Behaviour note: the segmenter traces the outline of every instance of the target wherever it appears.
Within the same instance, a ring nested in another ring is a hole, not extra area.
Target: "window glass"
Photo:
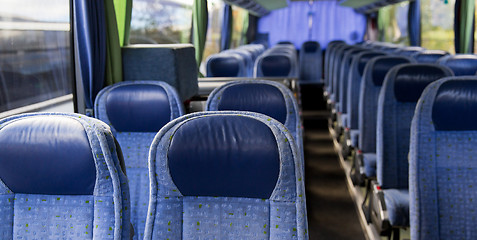
[[[70,0],[0,0],[1,7],[0,12],[0,112],[1,112],[66,95],[71,93],[72,77],[72,67],[70,41]]]
[[[193,0],[133,0],[133,6],[131,20],[130,38],[129,41],[130,44],[154,44],[159,43],[163,44],[178,43],[189,43],[191,37],[192,15],[192,10]]]
[[[422,46],[428,49],[438,49],[447,51],[451,53],[455,53],[454,38],[454,12],[455,0],[421,0],[421,10],[422,14],[421,16]]]
[[[245,44],[246,28],[243,27],[248,25],[248,12],[240,7],[232,6],[233,24],[232,35],[231,44],[231,48],[235,48],[241,45]]]
[[[221,31],[222,27],[223,15],[224,4],[222,0],[208,0],[208,25],[207,34],[202,64],[200,65],[205,65],[205,61],[209,55],[220,52]]]
[[[409,45],[408,27],[407,26],[408,20],[408,16],[409,2],[403,2],[398,4],[387,6],[379,10],[379,28],[381,41],[389,42],[397,44],[405,45]]]

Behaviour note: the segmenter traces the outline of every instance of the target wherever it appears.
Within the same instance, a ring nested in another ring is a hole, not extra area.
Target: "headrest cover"
[[[218,115],[209,117],[201,117],[187,121],[177,129],[172,138],[168,153],[168,163],[171,176],[175,184],[183,196],[209,196],[257,198],[268,199],[271,195],[277,182],[280,168],[280,159],[278,147],[275,136],[267,125],[253,118],[242,116],[230,116]]]
[[[452,70],[456,76],[466,76],[475,75],[477,71],[477,56],[468,54],[464,54],[466,55],[458,55],[450,56],[443,58],[440,59],[439,62],[444,65],[447,66],[452,69]]]
[[[370,52],[368,53],[363,53],[359,59],[358,66],[358,74],[359,72],[360,76],[363,76],[364,70],[365,67],[368,62],[373,58],[377,56],[381,56],[385,54],[381,53],[375,52]]]
[[[312,53],[313,53],[318,51],[319,45],[317,42],[312,41],[308,41],[308,42],[303,43],[303,47],[301,48],[305,51],[303,52]]]
[[[273,55],[271,56],[267,56],[262,59],[261,66],[262,72],[264,76],[273,77],[285,77],[289,76],[290,72],[291,72],[292,64],[289,58],[285,56],[279,55]]]
[[[373,68],[372,71],[372,79],[375,86],[382,86],[383,83],[386,75],[389,71],[389,70],[395,66],[400,64],[409,63],[409,59],[402,57],[382,57],[374,62]]]
[[[223,92],[217,107],[217,110],[224,111],[222,110],[248,111],[261,113],[271,117],[284,124],[285,124],[287,117],[286,103],[282,93],[277,87],[266,84],[258,83],[242,83],[240,84],[232,85],[226,88]]]
[[[217,56],[213,58],[210,59],[208,63],[209,65],[209,70],[212,71],[208,74],[212,77],[237,77],[239,74],[240,68],[240,64],[239,59],[232,56],[228,56],[224,55],[226,56]]]
[[[437,93],[432,110],[432,117],[435,129],[439,131],[464,131],[477,130],[477,77],[472,80],[455,80],[446,82],[441,85]]]
[[[87,135],[82,124],[68,117],[39,116],[16,120],[0,129],[0,178],[10,190],[16,193],[59,195],[92,195],[96,180],[96,167]]]
[[[167,93],[161,86],[145,84],[137,84],[135,85],[127,85],[119,86],[110,91],[106,100],[106,112],[110,122],[116,131],[123,132],[157,132],[163,126],[171,120],[171,115],[170,104]]]
[[[394,88],[394,92],[396,99],[401,102],[417,102],[426,86],[434,81],[444,77],[452,75],[444,69],[437,65],[436,66],[420,64],[414,64],[402,67],[395,75]]]

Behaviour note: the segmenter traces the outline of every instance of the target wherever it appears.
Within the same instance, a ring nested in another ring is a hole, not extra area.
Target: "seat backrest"
[[[130,183],[131,195],[131,219],[136,232],[135,239],[143,239],[149,197],[148,156],[149,148],[155,135],[168,122],[184,114],[183,106],[175,90],[171,86],[166,83],[155,81],[137,81],[135,82],[123,82],[112,85],[105,88],[99,93],[95,102],[95,117],[109,124],[122,149]]]
[[[14,116],[0,120],[0,192],[0,233],[3,239],[129,239],[131,231],[130,225],[129,194],[128,182],[120,163],[120,159],[112,133],[107,125],[95,119],[79,114],[45,113],[34,113]]]
[[[307,41],[302,44],[299,57],[300,77],[300,81],[309,82],[313,82],[322,83],[322,52],[321,47],[319,43],[315,41]]]
[[[378,99],[380,91],[386,75],[391,68],[400,64],[411,63],[415,61],[412,59],[400,56],[379,56],[372,59],[366,64],[360,88],[358,114],[359,114],[358,121],[359,137],[358,146],[360,150],[366,153],[376,153],[376,124]]]
[[[342,62],[345,52],[350,49],[355,48],[355,46],[345,45],[342,46],[339,46],[336,51],[335,55],[333,58],[333,66],[332,73],[331,78],[332,76],[331,83],[331,92],[334,96],[334,100],[337,101],[340,99],[335,97],[339,94],[339,82],[341,74],[341,68],[343,61]]]
[[[381,52],[371,52],[367,51],[358,54],[353,58],[348,75],[347,82],[348,80],[347,99],[348,125],[347,127],[353,129],[358,129],[358,125],[359,121],[358,119],[359,101],[359,97],[362,78],[366,64],[371,60],[376,57],[385,55]]]
[[[207,71],[207,77],[247,77],[247,72],[246,61],[243,57],[238,54],[228,52],[230,53],[224,53],[214,54],[208,57],[206,61]]]
[[[293,58],[290,54],[284,53],[270,53],[268,54],[264,53],[256,60],[254,70],[254,77],[296,77],[297,72],[296,65],[296,58]]]
[[[326,91],[330,90],[330,86],[332,82],[331,79],[332,75],[333,63],[333,59],[335,55],[336,51],[340,45],[344,45],[346,43],[339,41],[335,41],[337,42],[330,42],[325,52],[325,60],[324,67],[325,81]]]
[[[416,240],[427,239],[477,239],[477,232],[473,224],[477,214],[473,209],[477,209],[476,195],[474,184],[477,173],[475,147],[477,143],[477,117],[475,109],[477,108],[477,77],[450,77],[438,81],[430,85],[424,92],[417,106],[415,115],[412,122],[409,159],[410,163],[410,206],[411,238]]]
[[[384,189],[389,188],[404,189],[408,189],[408,162],[409,142],[411,122],[417,102],[422,92],[427,85],[441,78],[454,75],[449,68],[435,64],[404,64],[393,67],[386,76],[378,100],[376,152],[377,156],[377,178],[379,183]]]
[[[308,239],[304,187],[300,170],[295,163],[299,161],[298,151],[292,137],[280,123],[262,114],[246,112],[203,112],[186,115],[173,121],[162,128],[154,140],[150,150],[151,192],[145,239],[210,239]]]
[[[438,62],[440,64],[449,67],[453,71],[455,76],[472,76],[476,74],[477,70],[477,56],[472,54],[459,54],[455,55],[451,55],[445,56],[439,59]]]
[[[449,55],[449,53],[445,51],[439,50],[425,50],[423,51],[414,53],[412,56],[418,63],[436,63],[439,58]]]
[[[404,47],[396,49],[394,53],[401,56],[405,56],[410,57],[415,54],[421,52],[425,50],[426,49],[421,47],[415,46],[410,46],[408,47]]]
[[[345,52],[341,65],[340,76],[339,82],[337,85],[338,89],[339,87],[338,95],[336,96],[338,100],[337,102],[336,109],[337,111],[343,113],[347,113],[347,100],[348,94],[347,96],[348,90],[347,92],[348,86],[348,79],[350,67],[354,56],[355,56],[367,50],[361,48],[355,47],[357,48],[353,48],[346,51]]]
[[[253,55],[249,50],[238,48],[239,49],[235,49],[226,51],[231,53],[240,55],[243,58],[245,65],[246,72],[245,77],[253,77],[253,73],[254,63]]]

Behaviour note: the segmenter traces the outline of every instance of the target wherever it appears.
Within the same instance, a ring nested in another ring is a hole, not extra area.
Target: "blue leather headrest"
[[[447,56],[440,59],[439,58],[439,63],[443,65],[448,66],[453,71],[456,76],[473,75],[475,75],[477,71],[477,56],[475,55],[467,54],[463,54],[461,55]]]
[[[450,76],[452,75],[448,70],[437,65],[423,64],[409,64],[399,69],[395,76],[394,85],[394,92],[396,100],[403,102],[417,102],[426,86],[434,81],[444,77]]]
[[[432,119],[436,130],[447,131],[456,131],[477,130],[477,77],[472,80],[454,80],[443,83],[438,90],[432,109]]]
[[[96,180],[96,167],[87,135],[82,124],[68,117],[37,116],[18,120],[7,125],[0,130],[0,177],[7,187],[15,193],[43,194],[54,195],[92,195]]]
[[[217,107],[217,110],[223,111],[224,110],[247,111],[262,113],[275,119],[283,124],[286,122],[287,114],[286,103],[282,93],[278,88],[267,84],[257,83],[244,83],[227,87],[223,92]]]
[[[361,77],[362,75],[363,77],[364,70],[367,63],[373,58],[377,56],[381,56],[385,54],[382,53],[374,52],[371,52],[367,53],[363,53],[359,59],[358,66],[358,71]]]
[[[420,52],[414,54],[413,56],[416,61],[420,63],[436,63],[438,59],[445,56],[449,54],[448,52],[440,50],[428,50]]]
[[[392,67],[393,67],[400,64],[409,63],[409,59],[403,57],[399,57],[395,56],[397,57],[382,57],[374,62],[373,68],[372,71],[372,79],[375,86],[382,86],[383,83],[386,75]]]
[[[272,56],[267,56],[262,59],[261,66],[262,72],[264,76],[275,77],[287,77],[290,73],[292,66],[292,64],[289,58],[285,56],[279,55],[270,55]]]
[[[272,193],[277,182],[280,168],[278,146],[274,135],[267,125],[253,118],[243,116],[218,115],[214,116],[196,118],[188,121],[178,128],[173,136],[168,152],[168,163],[172,180],[184,196],[210,196],[259,198],[268,199]]]
[[[166,91],[161,86],[145,84],[138,84],[134,85],[127,85],[119,86],[110,91],[106,100],[106,112],[112,126],[119,132],[157,132],[167,123],[171,120],[171,114],[170,105]]]
[[[317,42],[311,41],[310,41],[303,43],[302,51],[303,50],[305,51],[303,52],[309,53],[313,53],[318,51],[319,45]]]
[[[240,69],[240,59],[238,59],[232,56],[228,56],[224,55],[225,56],[217,56],[213,58],[212,58],[208,61],[210,73],[208,74],[212,77],[237,77],[239,73]]]

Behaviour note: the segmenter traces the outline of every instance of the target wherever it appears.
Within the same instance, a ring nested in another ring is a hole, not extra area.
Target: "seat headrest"
[[[464,131],[477,130],[477,78],[473,77],[472,80],[468,80],[458,79],[445,82],[438,89],[432,109],[432,119],[436,130],[445,131]]]
[[[224,111],[222,110],[248,111],[261,113],[271,117],[285,125],[287,117],[286,103],[282,93],[277,87],[268,84],[258,83],[241,83],[234,85],[228,86],[223,92],[217,106],[217,110]]]
[[[113,126],[116,131],[123,132],[157,132],[163,126],[171,120],[171,111],[170,104],[167,92],[160,85],[144,84],[136,84],[132,85],[125,85],[119,86],[111,90],[107,96],[105,105],[106,107],[106,113],[112,126]]]
[[[366,65],[371,59],[375,57],[384,55],[383,53],[375,52],[365,52],[367,53],[362,53],[359,55],[357,55],[358,59],[358,74],[359,72],[360,76],[363,76],[364,70],[366,66]]]
[[[410,63],[410,59],[404,57],[394,56],[380,56],[382,57],[377,57],[375,61],[372,64],[372,80],[375,86],[382,86],[383,83],[386,75],[389,71],[389,70],[395,66],[400,65],[398,64]]]
[[[302,49],[303,51],[304,49],[304,52],[308,53],[312,53],[317,52],[320,46],[319,47],[319,43],[313,41],[309,41],[304,43],[303,42]]]
[[[411,56],[418,62],[421,63],[436,63],[438,59],[447,55],[449,55],[449,53],[445,51],[439,50],[425,50],[427,51],[418,52]]]
[[[288,77],[292,69],[292,64],[289,58],[283,55],[271,55],[269,56],[265,56],[262,60],[261,65],[261,69],[264,76],[273,77]]]
[[[397,101],[404,102],[417,102],[426,86],[434,81],[448,76],[452,76],[451,70],[445,67],[437,65],[431,64],[407,64],[401,66],[394,76],[394,94]]]
[[[169,170],[173,181],[183,196],[207,196],[256,198],[269,199],[277,183],[280,167],[280,156],[276,138],[268,126],[258,120],[245,116],[215,115],[217,116],[201,117],[189,120],[180,126],[172,136],[170,146],[167,153]]]
[[[463,54],[459,55],[451,55],[443,57],[438,60],[439,64],[444,65],[448,67],[453,71],[456,76],[475,75],[477,71],[477,57],[476,55],[468,54]]]
[[[23,118],[9,122],[0,129],[0,179],[5,183],[7,187],[15,193],[59,195],[93,195],[96,179],[96,167],[88,137],[82,124],[72,118],[60,116],[47,116],[43,115]]]
[[[210,73],[207,74],[212,77],[236,77],[239,75],[240,67],[240,59],[237,58],[233,56],[222,55],[220,56],[216,56],[210,59],[207,64],[209,65],[208,70],[209,68]]]

